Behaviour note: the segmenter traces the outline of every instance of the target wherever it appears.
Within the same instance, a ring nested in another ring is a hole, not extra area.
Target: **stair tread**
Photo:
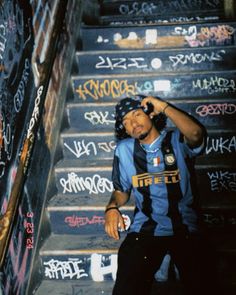
[[[192,47],[201,48],[208,48],[212,46],[218,46],[216,47],[235,45],[235,40],[234,36],[235,32],[236,22],[230,21],[232,22],[218,22],[217,25],[215,23],[207,22],[199,24],[194,22],[190,24],[182,24],[177,27],[176,24],[168,23],[164,24],[134,25],[130,27],[122,26],[118,27],[110,25],[111,26],[82,27],[81,32],[82,32],[83,50],[110,50],[139,49],[146,50],[155,48],[157,50],[164,48],[194,48]],[[203,36],[202,29],[207,30],[213,35],[213,31],[217,28],[224,27],[225,33],[228,34],[228,38],[221,42],[217,42],[212,38],[204,42],[202,40]]]
[[[165,17],[160,15],[154,14],[151,16],[132,16],[132,20],[128,15],[127,17],[120,15],[104,15],[100,16],[100,25],[108,25],[112,24],[114,26],[127,26],[127,27],[135,25],[161,24],[161,23],[180,24],[198,23],[200,24],[209,21],[212,23],[215,22],[223,21],[227,21],[224,16],[219,14],[214,16],[209,15],[209,14],[205,16],[201,14],[201,17],[197,17],[192,15],[179,16],[173,15],[169,15]]]
[[[71,171],[69,170],[74,169],[74,171],[110,171],[111,169],[112,163],[112,159],[101,159],[89,161],[85,159],[86,160],[74,159],[61,159],[55,166],[55,171],[58,172]],[[89,167],[88,165],[89,163]]]
[[[154,49],[140,50],[132,50],[96,51],[84,51],[76,53],[75,61],[78,67],[77,72],[79,74],[112,74],[128,72],[130,73],[157,72],[165,74],[167,72],[174,72],[185,73],[191,71],[198,72],[203,71],[219,71],[224,66],[225,70],[235,70],[235,52],[236,54],[235,46],[226,46],[212,47],[206,48],[185,48],[173,49],[173,48],[153,50]]]
[[[85,254],[89,254],[95,252],[108,253],[112,253],[116,252],[119,246],[124,238],[125,233],[122,233],[121,239],[117,241],[109,237],[104,231],[104,235],[95,235],[97,236],[91,235],[56,235],[52,234],[46,241],[40,251],[40,254],[44,256],[49,255],[66,255],[70,254],[72,255]]]
[[[99,137],[106,136],[110,136],[114,135],[114,132],[110,131],[106,132],[102,131],[98,133],[98,132],[80,132],[73,128],[71,128],[66,130],[60,133],[62,134],[60,135],[62,138],[67,137],[75,137],[73,136],[82,137],[87,137],[94,136]]]
[[[112,170],[112,159],[95,159],[91,161],[87,160],[71,159],[63,159],[59,161],[55,167],[55,171],[58,172],[62,172],[71,171],[72,168],[75,172],[86,171],[90,172],[98,171],[111,172]],[[231,154],[227,154],[229,155],[217,155],[209,157],[209,158],[206,163],[206,161],[205,156],[199,156],[196,160],[195,168],[198,170],[199,169],[205,169],[209,167],[214,168],[218,167],[220,162],[216,162],[216,159],[222,159],[221,167],[229,168],[230,167],[235,163],[236,165],[236,158],[232,160]],[[84,167],[83,164],[87,164]]]
[[[77,210],[84,210],[86,206],[86,210],[104,210],[106,205],[107,205],[109,198],[102,196],[102,195],[97,198],[95,203],[94,198],[93,200],[89,200],[89,198],[85,197],[84,198],[73,195],[67,196],[69,195],[56,195],[49,201],[47,209],[50,211],[53,211],[67,208],[66,210],[71,211],[75,209],[73,208],[77,208]],[[122,209],[129,210],[134,207],[133,198],[131,198],[129,202],[124,206],[123,205]],[[71,208],[70,210],[68,209]]]
[[[119,50],[121,49],[113,50],[106,49],[102,50],[95,50],[91,51],[89,50],[77,51],[75,55],[78,57],[81,56],[85,56],[106,54],[109,56],[115,56],[119,54],[126,54],[124,53],[135,54],[142,53],[146,55],[150,53],[162,53],[178,52],[182,54],[183,54],[184,51],[186,54],[190,52],[199,51],[203,51],[222,50],[231,49],[235,50],[236,45],[225,46],[221,45],[223,46],[213,46],[206,48],[207,47],[202,47],[182,48],[161,48],[157,50],[158,49],[144,49],[146,50],[140,49],[125,49]],[[216,70],[219,71],[219,70],[220,69]],[[82,74],[85,75],[85,74],[86,73]]]
[[[195,25],[197,26],[201,26],[205,24],[207,26],[216,25],[216,22],[218,26],[219,25],[228,24],[230,23],[236,25],[236,21],[232,20],[226,20],[228,19],[224,20],[217,20],[217,22],[214,21],[212,23],[209,19],[209,21],[203,21],[200,23],[197,21],[191,21],[191,23],[187,22],[181,22],[181,26],[185,27],[186,26],[191,26]],[[126,30],[126,26],[117,26],[119,27],[112,25],[101,25],[97,24],[99,25],[92,25],[94,26],[88,25],[83,25],[81,28],[82,32],[84,30],[95,30],[93,31],[100,30],[104,31],[108,30],[117,29]],[[136,24],[128,26],[128,29],[133,28],[141,29],[146,27],[149,28],[153,28],[157,27],[159,28],[172,27],[176,27],[176,23],[160,23],[158,24],[154,24],[148,25],[150,24],[144,24],[136,25]],[[119,16],[115,16],[115,18],[119,18]]]
[[[179,76],[189,75],[189,73],[187,70],[186,72],[182,71],[181,73],[176,72],[171,72],[162,73],[156,72],[146,72],[138,73],[140,72],[128,73],[107,74],[106,73],[102,74],[96,74],[92,73],[88,75],[89,74],[78,74],[74,73],[71,77],[72,80],[81,79],[87,79],[98,78],[96,79],[103,78],[101,79],[108,78],[132,78],[137,77],[135,78],[144,77],[152,77],[163,78],[163,76],[168,77],[176,76],[181,77]],[[214,72],[214,76],[218,74],[222,74],[235,73],[235,70],[227,70],[221,69],[223,70],[215,70]],[[212,71],[203,70],[195,73],[193,71],[191,74],[192,77],[197,76],[204,74],[207,74],[212,75]],[[99,104],[104,102],[97,102]],[[80,53],[80,50],[76,52]]]
[[[72,294],[71,291],[74,294],[93,295],[109,295],[111,294],[114,283],[112,280],[108,280],[103,282],[86,281],[80,280],[80,281],[73,279],[75,280],[43,280],[41,284],[34,294],[37,295],[46,295],[44,294],[53,295],[59,295]]]
[[[59,235],[61,234],[56,235],[52,234],[46,241],[40,251],[40,256],[55,255],[84,255],[94,253],[102,253],[106,254],[113,253],[117,253],[119,247],[121,243],[124,239],[127,233],[121,233],[120,241],[115,240],[109,237],[104,230],[104,234],[94,235]],[[236,239],[232,239],[232,234],[221,234],[220,238],[217,234],[213,233],[209,233],[208,238],[214,246],[218,252],[232,255],[236,255]]]
[[[191,6],[184,2],[184,5],[179,1],[173,5],[172,1],[167,0],[165,1],[153,1],[150,5],[147,1],[145,7],[142,2],[138,2],[134,7],[133,1],[123,1],[117,0],[115,1],[102,1],[100,9],[100,15],[108,15],[112,16],[119,15],[132,18],[138,15],[142,16],[144,18],[150,15],[155,15],[165,16],[173,14],[179,16],[177,15],[181,15],[188,13],[196,15],[198,13],[203,14],[220,13],[224,13],[224,4],[221,0],[214,4],[210,2],[204,1],[191,2]],[[122,9],[120,8],[122,4]]]
[[[111,295],[113,286],[114,286],[114,281],[108,280],[101,282],[97,282],[90,280],[89,281],[81,280],[80,281],[71,279],[73,280],[43,280],[42,282],[34,294],[37,295],[46,295],[44,294],[53,295],[59,295],[72,294],[67,292],[74,292],[73,294],[94,295]],[[168,283],[162,283],[154,282],[153,285],[151,295],[159,294],[174,295],[182,295],[181,289],[178,281],[168,281]],[[235,294],[235,283],[233,289],[233,282],[232,285],[228,286],[229,290],[227,288],[227,295],[231,295]]]

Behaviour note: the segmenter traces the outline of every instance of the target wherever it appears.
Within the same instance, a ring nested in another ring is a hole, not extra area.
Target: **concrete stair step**
[[[111,166],[102,167],[94,164],[93,167],[79,167],[75,161],[69,161],[64,160],[64,161],[59,162],[55,169],[56,186],[59,194],[66,194],[73,195],[75,194],[79,197],[86,197],[97,198],[103,196],[110,197],[113,187],[111,180]]]
[[[100,196],[96,198],[88,196],[83,196],[78,198],[78,196],[76,195],[62,194],[57,194],[50,199],[48,207],[49,210],[55,210],[58,206],[59,210],[63,210],[63,208],[67,208],[81,207],[88,206],[95,207],[93,206],[101,207],[105,207],[109,199],[109,197],[100,195]]]
[[[195,166],[196,172],[197,188],[199,192],[200,204],[205,207],[211,206],[215,206],[219,208],[224,207],[235,207],[236,203],[233,195],[235,194],[234,189],[234,182],[233,178],[236,171],[234,167],[236,167],[236,159],[229,154],[221,157],[216,155],[208,158],[203,156],[198,158]]]
[[[236,97],[236,71],[227,71],[219,70],[221,71],[192,73],[177,73],[173,72],[160,74],[156,73],[128,74],[93,76],[73,76],[72,81],[74,100],[84,103],[95,102],[93,103],[108,102],[114,102],[123,97],[138,94],[158,96],[164,99],[190,99],[196,98],[198,99],[207,97],[212,98],[229,98]]]
[[[203,205],[207,205],[214,204],[220,207],[222,206],[231,204],[233,207],[236,203],[235,196],[235,189],[236,159],[229,156],[230,157],[222,157],[221,161],[217,158],[212,157],[205,161],[204,158],[197,161],[195,166],[197,183],[200,184],[198,188],[201,199]],[[96,199],[103,196],[109,198],[113,189],[111,178],[112,166],[102,167],[97,166],[91,167],[78,167],[75,161],[61,161],[55,169],[56,186],[59,194],[66,195],[76,195],[79,197],[88,198],[92,198]],[[140,186],[145,185],[144,180],[137,179]]]
[[[61,160],[56,164],[55,169],[56,173],[70,172],[70,171],[74,169],[79,173],[83,173],[85,172],[92,173],[97,170],[101,170],[100,171],[105,173],[105,172],[110,170],[110,168],[112,165],[112,158],[103,159],[101,158],[91,158],[92,159],[88,159],[84,158],[84,159],[65,158]]]
[[[187,12],[180,15],[173,14],[164,16],[156,14],[151,15],[139,16],[134,16],[130,17],[125,15],[107,15],[101,16],[99,20],[99,24],[105,26],[109,25],[114,26],[119,26],[124,25],[122,26],[145,25],[157,25],[170,23],[173,24],[185,24],[193,22],[202,23],[209,21],[210,22],[217,22],[221,21],[226,20],[225,14],[221,12],[213,12],[209,14],[203,12],[198,15],[194,15]]]
[[[101,164],[107,161],[112,161],[114,154],[114,150],[116,146],[115,138],[113,133],[89,133],[84,130],[87,133],[70,132],[62,133],[61,135],[63,150],[63,154],[65,159],[70,160],[78,160],[81,166],[85,162],[88,166],[92,163],[100,161]]]
[[[236,107],[235,98],[224,99],[223,97],[219,99],[211,99],[206,97],[198,100],[189,99],[183,100],[168,100],[168,102],[173,104],[192,115],[204,125],[208,128],[215,128],[219,126],[223,129],[234,128],[236,124],[236,113],[235,111]],[[99,133],[114,133],[114,114],[115,106],[118,101],[117,102],[111,103],[71,103],[67,104],[67,113],[71,132],[92,133],[96,132]],[[167,120],[167,127],[174,127],[170,120]]]
[[[42,263],[42,273],[45,280],[71,280],[76,279],[82,281],[94,281],[98,282],[109,281],[114,281],[117,267],[117,251],[124,237],[124,235],[119,241],[115,241],[106,236],[90,236],[52,235],[44,245],[40,252]],[[236,261],[236,239],[232,240],[232,234],[228,235],[215,235],[209,238],[217,251],[217,266],[223,282],[226,278],[229,282],[235,281],[235,276],[232,275],[232,271]],[[224,263],[224,268],[222,271],[222,263]]]
[[[65,132],[61,134],[63,149],[64,160],[65,159],[69,161],[73,160],[77,162],[79,166],[87,166],[98,165],[100,166],[107,165],[107,160],[110,166],[113,160],[114,152],[116,145],[116,141],[113,133],[92,133],[88,132],[84,133],[72,132]],[[234,129],[221,129],[223,130],[216,129],[212,129],[208,128],[208,134],[206,144],[206,148],[203,157],[207,161],[210,157],[214,157],[216,156],[220,159],[221,156],[225,157],[227,155],[234,156],[236,152],[236,138]]]
[[[107,199],[103,204],[103,206],[100,206],[95,203],[89,206],[61,206],[52,206],[50,203],[47,209],[49,215],[52,232],[56,234],[85,235],[85,234],[96,235],[105,234],[104,227],[105,220],[104,213],[105,207],[108,201]],[[126,219],[129,225],[132,218],[134,206],[128,205],[121,208],[122,213]],[[81,200],[76,202],[81,204]]]
[[[103,102],[95,103],[87,103],[69,102],[66,107],[67,115],[70,128],[76,132],[81,132],[85,133],[85,128],[87,132],[114,132],[114,122],[115,124],[114,115],[114,111],[115,103],[101,103]]]
[[[47,209],[53,234],[68,234],[72,235],[74,234],[78,235],[89,234],[93,235],[100,234],[104,234],[104,212],[108,199],[99,199],[95,202],[91,203],[83,202],[83,199],[75,197],[67,198],[64,196],[59,195],[54,197],[49,203]],[[233,233],[236,228],[236,204],[230,204],[227,206],[221,206],[220,210],[214,206],[204,206],[201,211],[204,224],[209,232],[217,233],[221,235],[229,232]],[[127,205],[120,208],[120,210],[126,219],[128,224],[133,219],[134,201],[132,197],[131,198]]]
[[[81,281],[95,281],[99,282],[113,280],[115,279],[117,267],[117,252],[121,242],[124,237],[123,235],[119,241],[110,238],[106,235],[99,235],[93,236],[85,235],[81,236],[75,235],[52,235],[46,242],[40,251],[42,263],[42,269],[43,279],[48,280],[68,280],[77,279]]]
[[[113,281],[97,282],[92,282],[90,281],[88,282],[77,280],[73,280],[67,281],[68,280],[59,281],[51,280],[53,281],[43,280],[41,284],[37,290],[34,294],[37,295],[46,295],[44,294],[53,295],[67,295],[71,294],[76,295],[80,294],[87,295],[111,295],[114,283]]]
[[[88,52],[90,51],[77,52],[76,56],[76,60],[78,67],[77,75],[101,75],[137,73],[169,73],[173,72],[178,73],[185,72],[217,71],[224,70],[224,71],[236,69],[236,51],[234,46],[230,46],[226,47],[222,46],[221,47],[201,48],[196,48],[168,49],[150,50],[108,51],[98,51]]]
[[[94,282],[88,281],[90,282],[74,280],[66,281],[68,280],[59,281],[54,280],[50,281],[46,280],[43,280],[37,291],[33,294],[38,295],[43,295],[47,294],[52,295],[68,295],[70,294],[77,295],[81,294],[86,295],[111,295],[114,283],[114,281]],[[182,287],[179,281],[169,281],[167,282],[162,282],[162,283],[154,281],[151,293],[150,295],[157,295],[155,294],[164,295],[183,295]],[[234,295],[236,291],[236,287],[231,283],[224,286],[223,291],[224,289],[224,295]]]
[[[91,235],[89,234],[81,236],[79,235],[67,235],[69,234],[61,235],[51,235],[46,241],[40,251],[41,257],[50,255],[55,256],[62,255],[60,256],[66,255],[64,256],[73,255],[85,255],[93,253],[98,252],[106,254],[117,253],[117,249],[124,238],[126,233],[121,233],[121,239],[117,241],[111,238],[105,233],[98,235]]]
[[[122,25],[118,27],[108,26],[85,26],[81,28],[82,48],[83,51],[116,50],[130,50],[141,49],[145,50],[150,49],[173,48],[203,48],[229,46],[235,45],[236,26],[236,22],[224,22],[212,23],[208,22],[199,24],[192,22],[189,24],[171,24],[147,25],[132,26],[126,27]]]
[[[164,16],[171,15],[175,14],[180,16],[186,13],[186,12],[192,15],[199,15],[206,14],[210,15],[211,13],[215,14],[224,12],[224,1],[206,1],[208,2],[202,0],[193,2],[183,1],[176,1],[170,0],[160,1],[156,0],[149,2],[135,1],[124,1],[103,1],[101,4],[100,15],[118,15],[129,16],[130,18],[134,16],[143,16],[152,15],[156,14]]]

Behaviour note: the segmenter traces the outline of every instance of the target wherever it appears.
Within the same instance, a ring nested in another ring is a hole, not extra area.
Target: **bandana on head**
[[[124,128],[122,121],[125,115],[129,112],[136,109],[142,108],[141,102],[142,100],[145,96],[137,95],[131,98],[132,97],[130,97],[122,99],[116,106],[116,112],[115,116],[116,122],[115,126],[116,132],[122,131]]]
[[[117,140],[121,140],[130,137],[126,132],[122,121],[123,121],[124,116],[129,112],[136,109],[143,108],[141,104],[142,100],[148,96],[140,95],[136,95],[131,97],[122,99],[116,106],[115,119],[115,136]],[[153,123],[156,129],[160,132],[166,127],[166,122],[167,118],[164,113],[159,113],[152,118]]]

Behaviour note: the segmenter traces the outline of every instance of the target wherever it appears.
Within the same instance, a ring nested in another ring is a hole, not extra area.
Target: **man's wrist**
[[[162,112],[162,113],[166,115],[165,110],[166,112],[166,109],[170,106],[167,102],[166,105],[163,107]]]
[[[120,214],[120,211],[118,207],[116,206],[111,206],[106,208],[104,213],[106,214],[108,211],[113,210],[117,210]]]

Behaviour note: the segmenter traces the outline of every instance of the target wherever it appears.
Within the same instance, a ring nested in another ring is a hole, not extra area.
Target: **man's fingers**
[[[109,236],[113,238],[118,240],[119,238],[118,226],[120,218],[120,213],[117,211],[106,212],[105,225],[105,230]]]
[[[120,214],[119,223],[119,228],[121,231],[125,231],[125,224],[124,219]]]
[[[108,224],[106,231],[109,236],[113,238],[118,240],[119,239],[118,226],[118,225],[113,223],[109,225]]]

